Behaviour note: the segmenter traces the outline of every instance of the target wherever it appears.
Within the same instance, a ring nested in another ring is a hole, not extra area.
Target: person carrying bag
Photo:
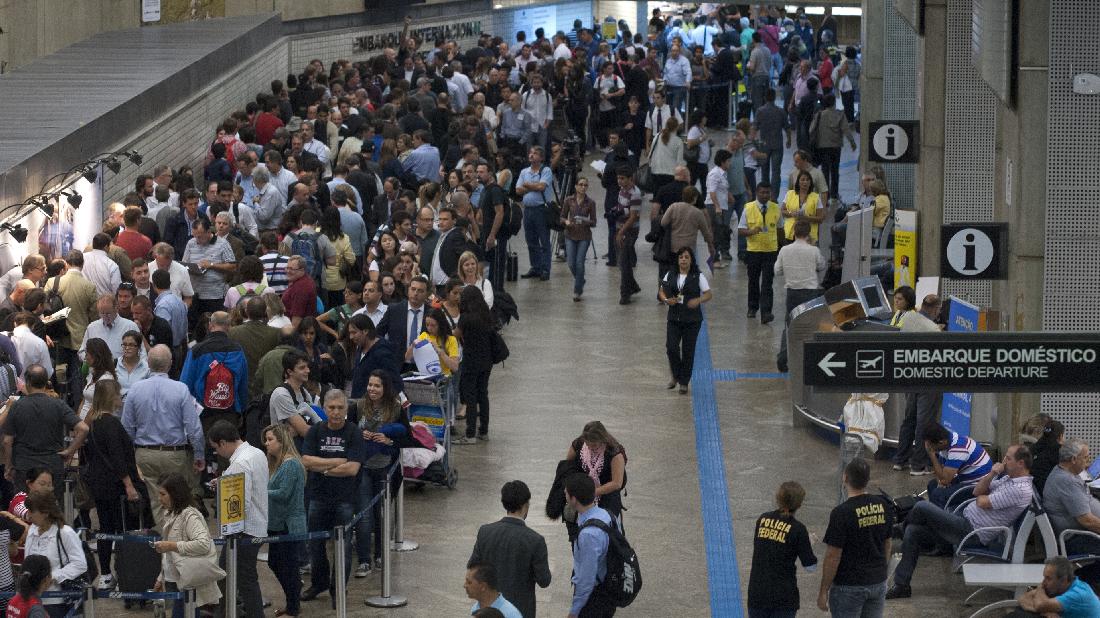
[[[216,604],[222,595],[217,583],[227,575],[218,565],[217,554],[205,520],[196,508],[191,505],[191,491],[186,479],[175,473],[165,478],[158,491],[158,499],[165,511],[162,540],[153,542],[154,549],[163,556],[161,574],[154,589],[160,591],[196,590],[196,604],[200,606]],[[183,618],[182,602],[177,601],[173,609],[173,618]]]

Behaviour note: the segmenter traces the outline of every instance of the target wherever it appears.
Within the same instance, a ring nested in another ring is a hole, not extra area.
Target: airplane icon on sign
[[[883,360],[885,356],[884,351],[878,350],[858,350],[856,357],[857,364],[856,369],[856,377],[861,378],[883,378],[885,373]]]
[[[860,369],[870,369],[876,367],[883,357],[879,356],[874,358],[860,361]]]

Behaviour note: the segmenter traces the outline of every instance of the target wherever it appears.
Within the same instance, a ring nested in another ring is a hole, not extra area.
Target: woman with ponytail
[[[684,144],[682,139],[675,134],[680,125],[677,118],[673,116],[665,120],[665,125],[649,146],[650,152],[650,169],[655,190],[672,181],[676,166],[684,164],[683,154]]]
[[[40,595],[48,589],[52,582],[50,561],[43,555],[33,555],[27,557],[22,566],[22,572],[19,579],[17,593],[9,602],[5,614],[6,618],[47,618],[48,615],[41,602]]]

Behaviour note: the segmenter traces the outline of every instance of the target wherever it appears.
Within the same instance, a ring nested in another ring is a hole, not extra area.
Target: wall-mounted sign
[[[983,223],[981,224],[951,224],[941,226],[941,276],[953,279],[1000,279],[1005,275],[1002,263],[1006,256],[1007,224],[999,223]]]
[[[919,121],[881,121],[870,123],[869,128],[870,142],[868,152],[868,159],[875,162],[892,163],[916,163],[919,159]]]

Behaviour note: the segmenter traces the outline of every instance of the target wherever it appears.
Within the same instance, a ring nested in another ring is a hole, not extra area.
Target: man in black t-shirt
[[[347,422],[348,404],[346,396],[342,390],[334,389],[326,393],[324,403],[327,421],[312,426],[304,439],[302,455],[302,462],[308,472],[307,495],[309,502],[307,521],[310,532],[330,530],[339,525],[346,525],[353,516],[353,506],[357,491],[357,477],[363,456],[364,446],[358,427]],[[329,564],[324,540],[314,540],[310,542],[311,560],[311,587],[302,593],[302,601],[310,601],[326,590],[334,594],[335,583],[330,580]],[[344,580],[351,575],[351,556],[350,535],[345,535]]]
[[[867,494],[866,489],[870,476],[870,466],[865,460],[856,458],[845,467],[844,482],[849,498],[832,510],[824,540],[827,546],[817,606],[824,611],[831,611],[833,616],[882,616],[884,611],[888,560],[890,553],[890,531],[895,518],[892,504],[884,498]]]
[[[504,217],[504,209],[508,207],[508,200],[506,194],[496,181],[496,176],[489,164],[481,163],[477,165],[478,180],[483,186],[479,207],[482,215],[482,251],[490,266],[489,278],[494,290],[503,290],[507,260],[507,233],[501,230]]]
[[[777,610],[788,612],[793,615],[800,607],[794,561],[797,557],[807,571],[813,571],[817,563],[806,527],[793,516],[804,500],[805,492],[801,485],[789,480],[781,485],[776,495],[777,510],[765,513],[757,519],[754,537],[754,545],[747,600],[750,616],[759,612],[763,615],[777,615]]]

